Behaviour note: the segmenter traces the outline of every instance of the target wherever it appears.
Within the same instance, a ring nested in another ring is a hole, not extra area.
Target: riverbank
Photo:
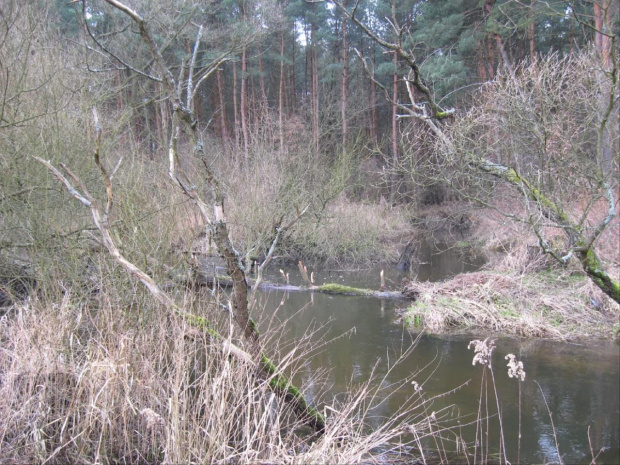
[[[557,339],[620,338],[620,306],[601,291],[585,274],[576,262],[563,267],[540,251],[536,237],[526,226],[509,221],[493,209],[465,209],[462,205],[454,204],[423,214],[425,230],[444,241],[451,238],[456,247],[472,247],[488,260],[479,272],[460,274],[450,279],[438,283],[411,281],[406,286],[406,292],[416,296],[416,300],[400,313],[410,329],[417,330],[421,328],[437,333],[455,329],[486,330],[519,336]],[[616,220],[599,240],[597,251],[613,276],[617,276],[620,268],[620,252],[618,246],[618,221]],[[463,223],[467,228],[458,229]]]
[[[458,275],[452,279],[440,283],[424,282],[412,282],[407,285],[407,292],[416,295],[416,300],[400,313],[409,328],[416,330],[423,328],[431,333],[440,333],[456,329],[484,330],[526,337],[534,337],[564,340],[588,338],[618,338],[620,330],[618,305],[611,301],[583,275],[554,270],[529,273],[483,271]]]
[[[542,253],[535,237],[526,227],[509,221],[495,211],[455,202],[421,211],[413,218],[406,234],[403,229],[385,228],[381,231],[375,230],[375,256],[391,258],[383,261],[386,273],[390,275],[385,289],[393,294],[400,293],[411,302],[402,302],[401,318],[413,333],[423,329],[431,334],[456,330],[485,331],[522,337],[567,340],[594,338],[618,339],[620,335],[620,306],[608,297],[588,278],[576,262],[564,267]],[[317,284],[335,283],[364,289],[331,289],[334,293],[380,296],[379,265],[371,266],[373,275],[370,280],[360,279],[363,271],[325,275],[329,261],[310,267],[317,272]],[[600,240],[598,251],[612,273],[617,273],[620,257],[614,244],[616,224]],[[277,265],[291,270],[291,283],[303,285],[303,280],[298,276],[294,259],[283,259]],[[369,268],[368,261],[337,263],[339,269]],[[266,281],[283,290],[285,282],[276,271]],[[217,263],[200,264],[205,273],[213,273]],[[384,209],[374,211],[376,216],[389,217],[390,212]],[[396,272],[394,268],[406,263],[409,270]],[[401,219],[407,216],[400,210],[393,214]],[[285,250],[284,257],[294,255]],[[407,275],[404,285],[400,280]],[[365,221],[367,228],[373,222]]]

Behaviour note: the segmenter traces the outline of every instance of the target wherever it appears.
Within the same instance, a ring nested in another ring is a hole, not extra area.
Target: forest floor
[[[406,288],[406,292],[415,296],[415,301],[400,313],[410,328],[439,332],[459,329],[491,331],[522,336],[561,339],[607,338],[620,339],[620,306],[608,297],[584,274],[576,260],[563,267],[541,252],[534,234],[524,225],[508,221],[497,212],[489,209],[465,210],[457,203],[440,208],[430,209],[419,216],[425,220],[426,230],[440,240],[467,243],[486,256],[488,262],[480,271],[460,274],[446,281],[434,283],[411,281]],[[597,251],[611,275],[618,279],[620,267],[619,225],[616,219],[598,242]]]

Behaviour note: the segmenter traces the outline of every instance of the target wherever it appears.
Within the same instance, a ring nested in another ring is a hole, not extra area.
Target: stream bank
[[[413,303],[399,313],[410,329],[424,329],[433,333],[440,333],[456,329],[483,330],[517,336],[564,340],[595,338],[618,339],[620,330],[618,306],[606,296],[582,273],[560,272],[556,270],[527,273],[482,271],[460,275],[442,282],[410,282],[407,287],[410,293],[415,293],[417,297]]]
[[[405,292],[416,300],[398,313],[410,330],[438,333],[454,330],[489,331],[510,335],[562,340],[594,339],[599,338],[620,340],[620,306],[600,290],[585,274],[580,264],[575,259],[564,267],[541,251],[537,238],[528,226],[510,221],[498,211],[490,208],[476,208],[455,202],[421,211],[415,222],[419,230],[414,238],[419,246],[411,259],[412,268]],[[611,274],[616,276],[620,275],[620,251],[617,229],[609,228],[601,237],[597,245],[597,252]],[[428,248],[437,256],[461,254],[463,262],[478,265],[460,271],[442,274],[442,262],[436,257],[432,262],[431,272],[416,263],[431,261],[417,258],[427,252]],[[562,240],[559,231],[557,240]]]

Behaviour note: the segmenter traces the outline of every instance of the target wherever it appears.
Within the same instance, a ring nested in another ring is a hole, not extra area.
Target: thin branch
[[[193,79],[194,69],[199,48],[200,42],[203,32],[203,25],[199,25],[197,35],[195,41],[193,52],[191,57],[188,75],[186,95],[187,100],[186,103],[186,108],[191,109],[192,107],[194,91],[192,86],[193,84]]]
[[[616,215],[614,197],[612,187],[606,186],[606,196],[608,204],[608,212],[605,218],[597,225],[592,233],[583,246],[578,249],[586,251],[591,249],[594,243],[607,227],[611,221],[615,218]]]
[[[107,47],[102,44],[93,33],[90,28],[87,19],[86,4],[86,0],[82,0],[82,15],[86,31],[95,44],[104,52],[118,62],[127,69],[140,75],[148,79],[158,82],[162,82],[162,79],[140,70],[121,59],[118,55],[114,53]],[[107,3],[115,2],[113,3],[119,3],[112,0]]]
[[[92,202],[85,197],[71,185],[71,183],[64,177],[60,171],[53,166],[49,160],[45,160],[39,157],[33,155],[32,157],[47,167],[50,171],[66,188],[70,194],[87,207],[91,208]]]
[[[283,219],[280,219],[279,223],[275,228],[276,233],[265,258],[261,264],[257,269],[257,275],[250,300],[250,310],[254,307],[256,299],[255,297],[258,288],[262,282],[263,278],[263,272],[272,260],[274,254],[281,236],[297,223],[305,214],[311,205],[309,204],[302,210],[297,212],[297,214],[290,222],[283,226],[282,225]]]

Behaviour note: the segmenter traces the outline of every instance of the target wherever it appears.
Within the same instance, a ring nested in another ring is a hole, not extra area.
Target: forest
[[[289,286],[289,273],[300,273],[300,290],[403,299],[402,322],[408,330],[438,332],[461,327],[531,338],[620,339],[620,223],[617,217],[620,161],[619,4],[611,0],[29,0],[4,0],[0,5],[0,414],[0,463],[355,463],[379,460],[430,463],[450,461],[441,437],[456,430],[433,423],[419,392],[379,428],[370,428],[368,420],[384,392],[370,381],[353,387],[329,407],[308,396],[298,374],[323,343],[282,340],[284,322],[275,322],[262,303],[260,288]],[[433,283],[418,279],[422,244],[444,244],[485,261],[478,270]],[[382,268],[374,290],[315,283],[315,270]],[[398,269],[408,277],[385,282],[383,269]],[[502,445],[498,462],[509,462]]]

